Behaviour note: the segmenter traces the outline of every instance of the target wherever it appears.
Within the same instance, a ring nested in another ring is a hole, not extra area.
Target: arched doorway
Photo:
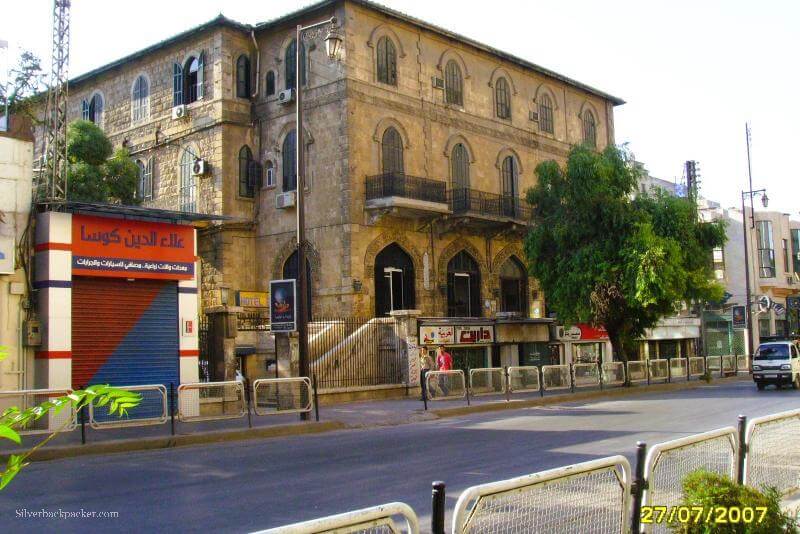
[[[522,263],[516,257],[512,256],[505,261],[500,270],[499,276],[500,280],[500,311],[505,312],[517,312],[522,316],[526,316],[528,307],[527,294],[527,275],[526,270]]]
[[[376,317],[385,316],[394,310],[413,309],[415,305],[415,274],[412,259],[398,244],[392,243],[379,252],[376,257],[374,274],[375,288],[375,311]]]
[[[449,261],[447,267],[447,283],[448,317],[481,317],[480,272],[477,261],[468,253],[462,250]]]
[[[297,251],[294,251],[285,262],[283,268],[283,279],[293,279],[297,280],[299,275],[298,266],[298,258]],[[306,298],[305,300],[308,312],[307,317],[310,321],[312,317],[311,311],[312,309],[312,275],[310,263],[306,257]]]

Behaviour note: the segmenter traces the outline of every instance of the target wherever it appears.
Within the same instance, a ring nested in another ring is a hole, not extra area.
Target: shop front
[[[451,323],[445,320],[438,320],[430,322],[420,322],[419,331],[420,345],[428,348],[435,363],[436,357],[436,348],[442,344],[453,359],[453,369],[460,369],[467,373],[469,369],[491,367],[492,355],[492,348],[495,343],[495,332],[494,325],[489,322],[484,322],[480,324],[470,323],[462,319],[459,324]]]
[[[554,338],[557,340],[555,344],[559,355],[559,364],[582,363],[592,363],[613,361],[613,350],[606,330],[602,327],[594,327],[588,324],[577,324],[570,327],[556,326]]]
[[[640,359],[669,359],[674,357],[681,358],[696,356],[698,354],[697,342],[700,337],[701,321],[700,317],[670,317],[661,319],[655,328],[645,330],[645,337],[640,340],[640,349],[639,353]]]

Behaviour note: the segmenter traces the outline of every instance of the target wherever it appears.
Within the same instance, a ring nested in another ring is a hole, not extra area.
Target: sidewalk
[[[81,427],[58,435],[45,447],[34,454],[32,460],[44,460],[74,456],[173,447],[235,440],[254,439],[362,428],[400,425],[474,413],[516,409],[525,407],[602,398],[613,398],[708,386],[704,381],[683,381],[672,383],[600,389],[551,392],[542,396],[538,393],[514,394],[508,402],[504,394],[470,398],[468,406],[466,399],[429,401],[427,412],[419,399],[409,398],[390,400],[363,401],[320,407],[320,422],[315,422],[313,411],[309,421],[301,421],[298,414],[261,416],[251,415],[252,429],[248,424],[248,417],[222,420],[184,423],[175,420],[175,435],[171,430],[171,420],[159,425],[123,428],[93,429],[86,423],[86,444],[81,444]],[[8,448],[9,441],[4,443],[0,456],[25,451],[43,439],[46,435],[24,436],[22,447]],[[749,380],[748,374],[715,380],[710,385],[724,381]]]

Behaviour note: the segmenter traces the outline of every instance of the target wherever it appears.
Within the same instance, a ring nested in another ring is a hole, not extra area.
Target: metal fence
[[[705,372],[705,359],[702,357],[688,357],[689,377],[697,377],[702,376]]]
[[[601,376],[603,384],[610,385],[623,385],[625,382],[625,366],[623,362],[615,362],[603,362],[601,365]]]
[[[508,388],[510,393],[535,392],[539,392],[541,387],[540,372],[538,366],[514,366],[508,368]]]
[[[38,406],[47,401],[53,401],[72,393],[73,389],[42,389],[7,391],[0,391],[0,413],[11,407],[16,407],[21,411]],[[70,401],[57,414],[52,411],[17,432],[22,435],[49,433],[60,431],[72,431],[76,426],[76,414]]]
[[[210,351],[211,349],[209,339],[209,324],[208,315],[204,313],[200,313],[198,317],[198,370],[199,380],[203,382],[210,382]]]
[[[238,418],[243,417],[247,412],[244,386],[242,382],[236,381],[191,383],[181,384],[178,388],[178,417],[181,422],[186,422]]]
[[[585,387],[599,386],[600,382],[600,373],[598,363],[576,363],[572,365],[572,377],[574,388]]]
[[[396,533],[419,534],[419,524],[418,519],[411,507],[404,503],[395,502],[378,506],[293,524],[277,528],[260,531],[254,534],[317,534],[321,533],[340,534],[360,533],[369,534],[389,534]]]
[[[541,367],[542,371],[542,386],[545,391],[553,390],[570,389],[571,387],[571,374],[569,365],[546,365]]]
[[[259,379],[254,381],[252,385],[252,402],[253,410],[256,415],[264,415],[294,413],[310,412],[313,405],[313,397],[311,381],[308,377],[293,378]]]
[[[464,398],[467,393],[464,371],[460,370],[452,370],[450,371],[429,371],[426,375],[426,388],[429,400],[438,400]]]
[[[470,394],[477,396],[484,395],[488,395],[505,393],[506,389],[506,377],[504,368],[475,368],[469,370],[469,388]]]
[[[648,382],[648,366],[646,361],[636,360],[636,361],[627,361],[627,374],[631,383]]]
[[[796,440],[800,434],[800,410],[793,410],[772,415],[752,419],[748,424],[745,441],[747,454],[744,482],[759,489],[764,485],[774,486],[784,495],[800,489],[800,449]]]
[[[705,366],[708,373],[719,373],[721,370],[722,362],[721,356],[707,356],[705,362]]]
[[[601,533],[626,533],[631,479],[630,465],[624,456],[613,456],[502,481],[475,486],[464,491],[457,501],[453,515],[452,533],[560,532]]]
[[[107,404],[103,406],[95,406],[94,402],[89,404],[89,420],[91,427],[96,429],[115,428],[133,426],[160,425],[167,422],[169,415],[166,386],[159,384],[148,385],[114,386],[124,390],[138,393],[141,397],[140,403],[127,411],[127,415],[122,417],[109,413],[110,406]]]
[[[724,355],[721,357],[722,373],[736,373],[736,357],[732,355]]]
[[[667,359],[652,359],[648,361],[648,365],[650,380],[660,380],[667,381],[669,378],[669,363]]]
[[[688,363],[686,358],[674,358],[669,358],[669,371],[671,380],[682,378],[687,378]]]

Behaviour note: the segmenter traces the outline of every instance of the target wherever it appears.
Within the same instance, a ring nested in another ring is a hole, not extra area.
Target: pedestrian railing
[[[606,385],[623,385],[625,382],[625,366],[623,362],[604,362],[601,364],[602,382]]]
[[[737,355],[736,358],[736,369],[737,373],[750,373],[750,363],[748,355]]]
[[[800,489],[800,447],[797,440],[800,435],[800,409],[780,413],[752,419],[748,425],[745,439],[747,455],[744,482],[749,485],[758,489],[765,485],[774,486],[784,495]]]
[[[721,357],[722,373],[736,373],[736,357],[732,355],[724,355]]]
[[[650,381],[659,380],[667,381],[669,378],[669,363],[667,359],[650,359],[648,362]]]
[[[178,388],[178,417],[181,422],[186,422],[238,418],[242,417],[247,413],[244,384],[239,381],[227,381],[223,382],[191,383],[181,384]]]
[[[684,477],[691,472],[701,469],[734,478],[736,465],[737,443],[737,430],[731,426],[716,430],[690,436],[654,445],[648,452],[644,467],[646,486],[644,504],[650,506],[656,505],[669,507],[678,505],[682,498],[682,482]],[[668,532],[668,525],[654,525],[656,532]]]
[[[627,361],[627,371],[629,379],[631,383],[648,382],[648,367],[646,361],[637,360]]]
[[[505,368],[475,368],[469,370],[469,388],[470,394],[474,396],[500,394],[505,393],[506,389]]]
[[[167,423],[169,416],[166,386],[159,384],[148,385],[114,386],[127,391],[136,392],[142,397],[138,405],[127,410],[127,414],[123,418],[109,412],[110,405],[96,406],[93,402],[89,404],[89,422],[92,428],[97,429],[118,428],[122,427],[156,425]]]
[[[705,364],[707,372],[711,374],[721,372],[722,366],[722,360],[721,356],[707,356],[705,360]]]
[[[705,358],[701,357],[688,357],[689,375],[691,377],[697,377],[702,376],[705,372]]]
[[[363,509],[266,530],[262,530],[254,534],[312,534],[331,533],[341,534],[360,533],[396,533],[419,534],[419,524],[418,519],[411,507],[404,503],[395,502],[369,508]]]
[[[575,388],[586,387],[599,386],[600,382],[600,373],[598,363],[576,363],[572,365],[572,377],[573,383]]]
[[[683,378],[684,379],[688,377],[687,373],[688,363],[686,358],[676,358],[678,357],[669,359],[669,371],[671,380],[679,379]]]
[[[461,494],[455,506],[452,525],[452,534],[480,533],[541,532],[626,533],[631,479],[629,460],[622,456],[613,456],[497,482],[470,487]]]
[[[448,371],[429,371],[426,375],[426,383],[427,395],[429,400],[437,400],[456,399],[465,397],[467,392],[464,372],[461,370],[452,370]]]
[[[63,389],[39,389],[8,391],[0,391],[0,414],[10,407],[16,407],[21,411],[38,406],[47,401],[53,401],[72,393],[73,389],[65,388]],[[71,402],[65,402],[64,406],[56,413],[52,410],[24,428],[17,431],[22,435],[30,435],[74,430],[76,426],[76,413]]]
[[[538,366],[515,366],[508,368],[508,388],[510,393],[535,392],[539,392],[541,388],[540,373]]]
[[[542,371],[542,386],[544,391],[570,389],[571,387],[571,374],[569,365],[546,365],[541,367]]]
[[[253,410],[256,415],[266,415],[296,413],[311,412],[313,405],[313,397],[311,380],[306,377],[292,377],[286,378],[257,379],[252,384],[252,402]]]

